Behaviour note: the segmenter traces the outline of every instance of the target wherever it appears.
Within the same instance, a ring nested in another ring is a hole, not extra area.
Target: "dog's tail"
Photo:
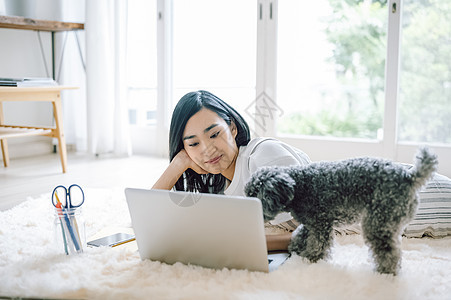
[[[414,166],[410,171],[413,180],[414,188],[419,190],[427,181],[437,169],[438,161],[437,156],[430,151],[427,147],[421,147],[416,155]]]

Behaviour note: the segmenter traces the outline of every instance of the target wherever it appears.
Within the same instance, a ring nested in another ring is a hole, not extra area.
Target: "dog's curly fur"
[[[328,257],[333,241],[333,226],[361,221],[363,236],[373,255],[378,272],[396,275],[399,270],[401,262],[401,251],[400,247],[401,235],[405,227],[414,217],[418,203],[418,192],[437,168],[437,157],[426,148],[420,148],[413,167],[378,158],[363,157],[333,162],[320,162],[302,166],[279,167],[275,166],[259,168],[251,177],[245,187],[246,196],[259,198],[262,202],[265,221],[272,220],[279,212],[291,212],[293,218],[301,224],[291,241],[288,250],[308,259],[312,262]]]

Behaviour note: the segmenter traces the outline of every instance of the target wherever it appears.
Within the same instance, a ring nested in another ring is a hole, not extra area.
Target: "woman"
[[[169,139],[170,153],[170,164],[152,188],[157,189],[172,189],[205,193],[223,193],[227,195],[244,195],[244,186],[252,173],[259,167],[271,165],[282,165],[307,164],[311,161],[305,153],[277,140],[258,138],[251,140],[248,125],[238,112],[219,98],[207,91],[190,92],[181,98],[174,110],[171,122]],[[286,230],[285,234],[267,235],[267,242],[268,250],[286,250],[292,234]],[[292,223],[289,216],[281,215],[276,223],[288,221],[279,226],[293,230],[297,224]]]

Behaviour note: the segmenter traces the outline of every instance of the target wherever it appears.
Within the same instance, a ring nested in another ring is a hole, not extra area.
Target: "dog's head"
[[[263,167],[258,169],[251,177],[245,186],[245,194],[249,197],[256,197],[260,199],[262,203],[264,217],[265,221],[272,220],[278,213],[287,211],[286,207],[290,203],[294,196],[295,180],[287,173],[288,167],[282,167],[273,166],[269,167]]]

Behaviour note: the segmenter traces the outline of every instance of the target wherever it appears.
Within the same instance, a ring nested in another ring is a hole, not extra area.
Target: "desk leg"
[[[58,138],[58,144],[61,161],[62,165],[63,173],[66,173],[67,167],[67,154],[65,138],[63,129],[62,112],[62,107],[60,93],[58,93],[57,98],[56,100],[52,102],[53,104],[53,110],[56,127],[55,129],[56,133],[56,137]]]
[[[6,138],[4,139],[0,139],[0,142],[2,150],[2,154],[3,162],[5,167],[8,167],[9,163],[9,158],[8,149],[7,140]],[[3,107],[3,103],[1,101],[0,104],[0,125],[3,125],[4,123]]]
[[[0,144],[1,142],[2,154],[4,165],[6,167],[10,166],[9,165],[9,158],[8,149],[7,140],[5,139],[1,139]]]

